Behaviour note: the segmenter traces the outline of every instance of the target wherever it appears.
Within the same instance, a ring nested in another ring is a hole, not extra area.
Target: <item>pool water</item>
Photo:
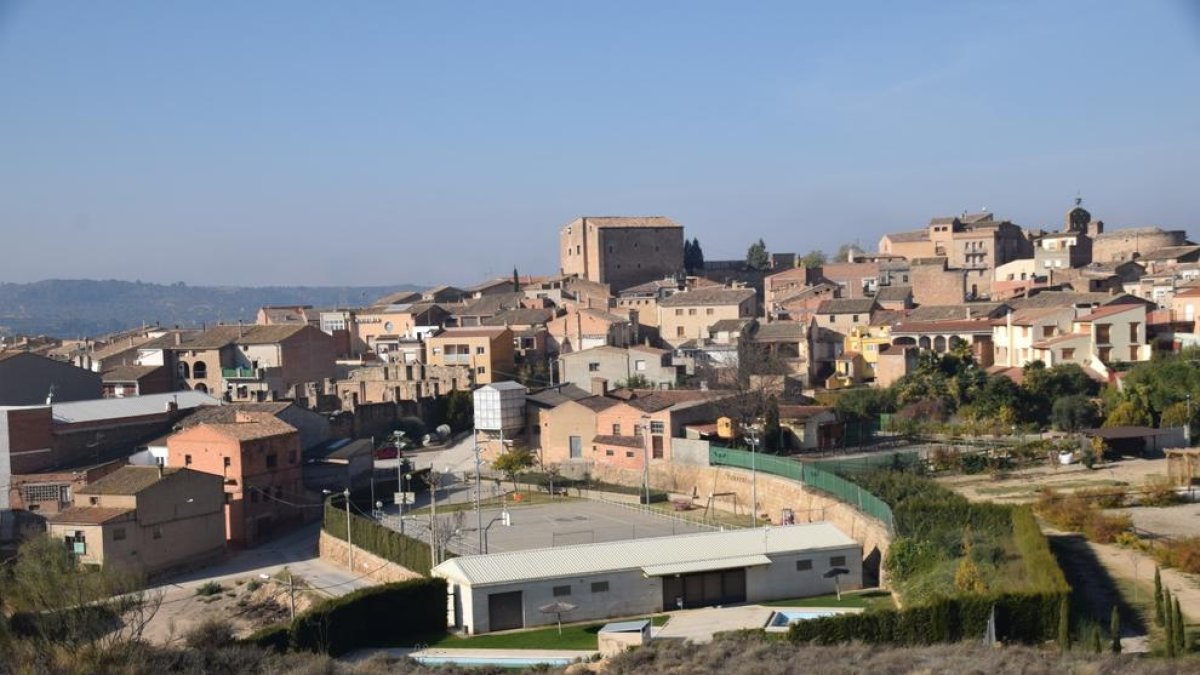
[[[529,657],[477,656],[452,656],[412,655],[411,658],[424,665],[494,666],[509,668],[518,668],[542,665],[559,666],[569,665],[575,659],[564,657]]]
[[[768,627],[781,628],[785,628],[792,623],[818,618],[834,616],[843,613],[835,610],[826,610],[822,609],[814,610],[787,609],[777,611],[772,614],[767,624]]]

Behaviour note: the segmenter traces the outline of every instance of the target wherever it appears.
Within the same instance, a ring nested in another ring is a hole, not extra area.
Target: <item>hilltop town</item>
[[[655,643],[786,638],[797,644],[861,641],[905,645],[972,640],[1069,650],[1072,645],[1180,657],[1192,648],[1190,623],[1200,617],[1194,495],[1200,449],[1193,448],[1200,397],[1200,249],[1183,230],[1109,227],[1075,199],[1057,228],[1028,228],[988,212],[931,217],[927,225],[883,235],[875,250],[805,251],[799,236],[781,252],[751,238],[744,258],[707,260],[700,237],[669,217],[580,216],[558,228],[558,268],[390,294],[355,306],[263,306],[254,320],[192,328],[145,325],[76,339],[6,334],[0,350],[0,542],[14,562],[6,580],[10,632],[30,641],[100,645],[101,635],[168,648],[183,635],[193,647],[240,644],[342,655],[391,649],[426,665],[465,663],[562,665],[603,655],[625,673],[627,649],[668,649]],[[61,569],[62,557],[114,582],[56,605],[30,590],[35,569]],[[54,634],[38,619],[134,593],[143,602],[113,606],[109,630],[67,621]]]

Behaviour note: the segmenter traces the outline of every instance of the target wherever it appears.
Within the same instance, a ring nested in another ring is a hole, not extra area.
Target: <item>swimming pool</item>
[[[845,612],[833,609],[781,609],[774,612],[770,617],[766,625],[766,629],[785,629],[792,623],[818,618],[836,616]]]
[[[575,659],[567,657],[520,657],[498,656],[447,656],[419,655],[410,655],[410,658],[424,665],[493,666],[509,668],[518,668],[542,665],[557,666],[563,666],[571,664]]]

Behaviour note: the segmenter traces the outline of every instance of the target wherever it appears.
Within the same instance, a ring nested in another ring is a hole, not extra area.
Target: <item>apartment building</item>
[[[559,356],[559,382],[573,384],[584,389],[589,389],[594,378],[601,378],[615,385],[641,379],[645,386],[656,388],[673,388],[678,380],[678,369],[673,363],[670,352],[643,345],[635,345],[627,348],[600,346]]]
[[[553,319],[547,323],[548,337],[548,354],[561,354],[603,346],[625,347],[638,342],[640,337],[636,312],[631,312],[629,317],[620,316],[606,310],[585,307],[576,309]]]
[[[427,337],[425,344],[425,365],[433,367],[446,366],[467,366],[476,386],[511,379],[515,373],[515,353],[513,331],[503,326],[482,326],[470,328],[449,328]]]
[[[318,498],[303,491],[300,435],[296,428],[269,414],[238,412],[232,422],[204,423],[180,431],[167,438],[169,466],[190,469],[222,477],[225,491],[225,529],[227,541],[236,546],[252,546],[302,521],[305,507],[310,507],[310,517],[314,517],[320,512],[311,508],[320,503]]]
[[[720,320],[754,318],[757,314],[757,301],[755,291],[747,288],[708,287],[675,294],[660,301],[658,321],[662,339],[674,347],[690,340],[704,340],[708,335],[708,328]]]
[[[49,536],[64,543],[81,563],[128,570],[149,575],[202,563],[221,556],[225,549],[225,490],[220,476],[187,469],[144,466],[126,466],[75,491],[73,505],[48,519]]]

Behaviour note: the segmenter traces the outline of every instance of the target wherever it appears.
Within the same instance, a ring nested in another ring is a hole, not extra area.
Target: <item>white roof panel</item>
[[[439,564],[434,570],[436,575],[472,585],[487,585],[572,576],[702,562],[741,557],[753,557],[754,562],[744,564],[764,564],[759,558],[781,553],[854,547],[859,544],[828,521],[808,524],[683,535],[457,557]]]
[[[178,392],[119,398],[113,398],[57,403],[52,404],[54,419],[61,423],[74,423],[150,415],[164,413],[171,402],[176,402],[180,411],[199,407],[221,405],[219,400],[207,394],[192,390]]]
[[[643,567],[643,572],[648,576],[661,576],[720,570],[756,566],[763,566],[771,564],[771,559],[762,554],[748,555],[664,564]]]

